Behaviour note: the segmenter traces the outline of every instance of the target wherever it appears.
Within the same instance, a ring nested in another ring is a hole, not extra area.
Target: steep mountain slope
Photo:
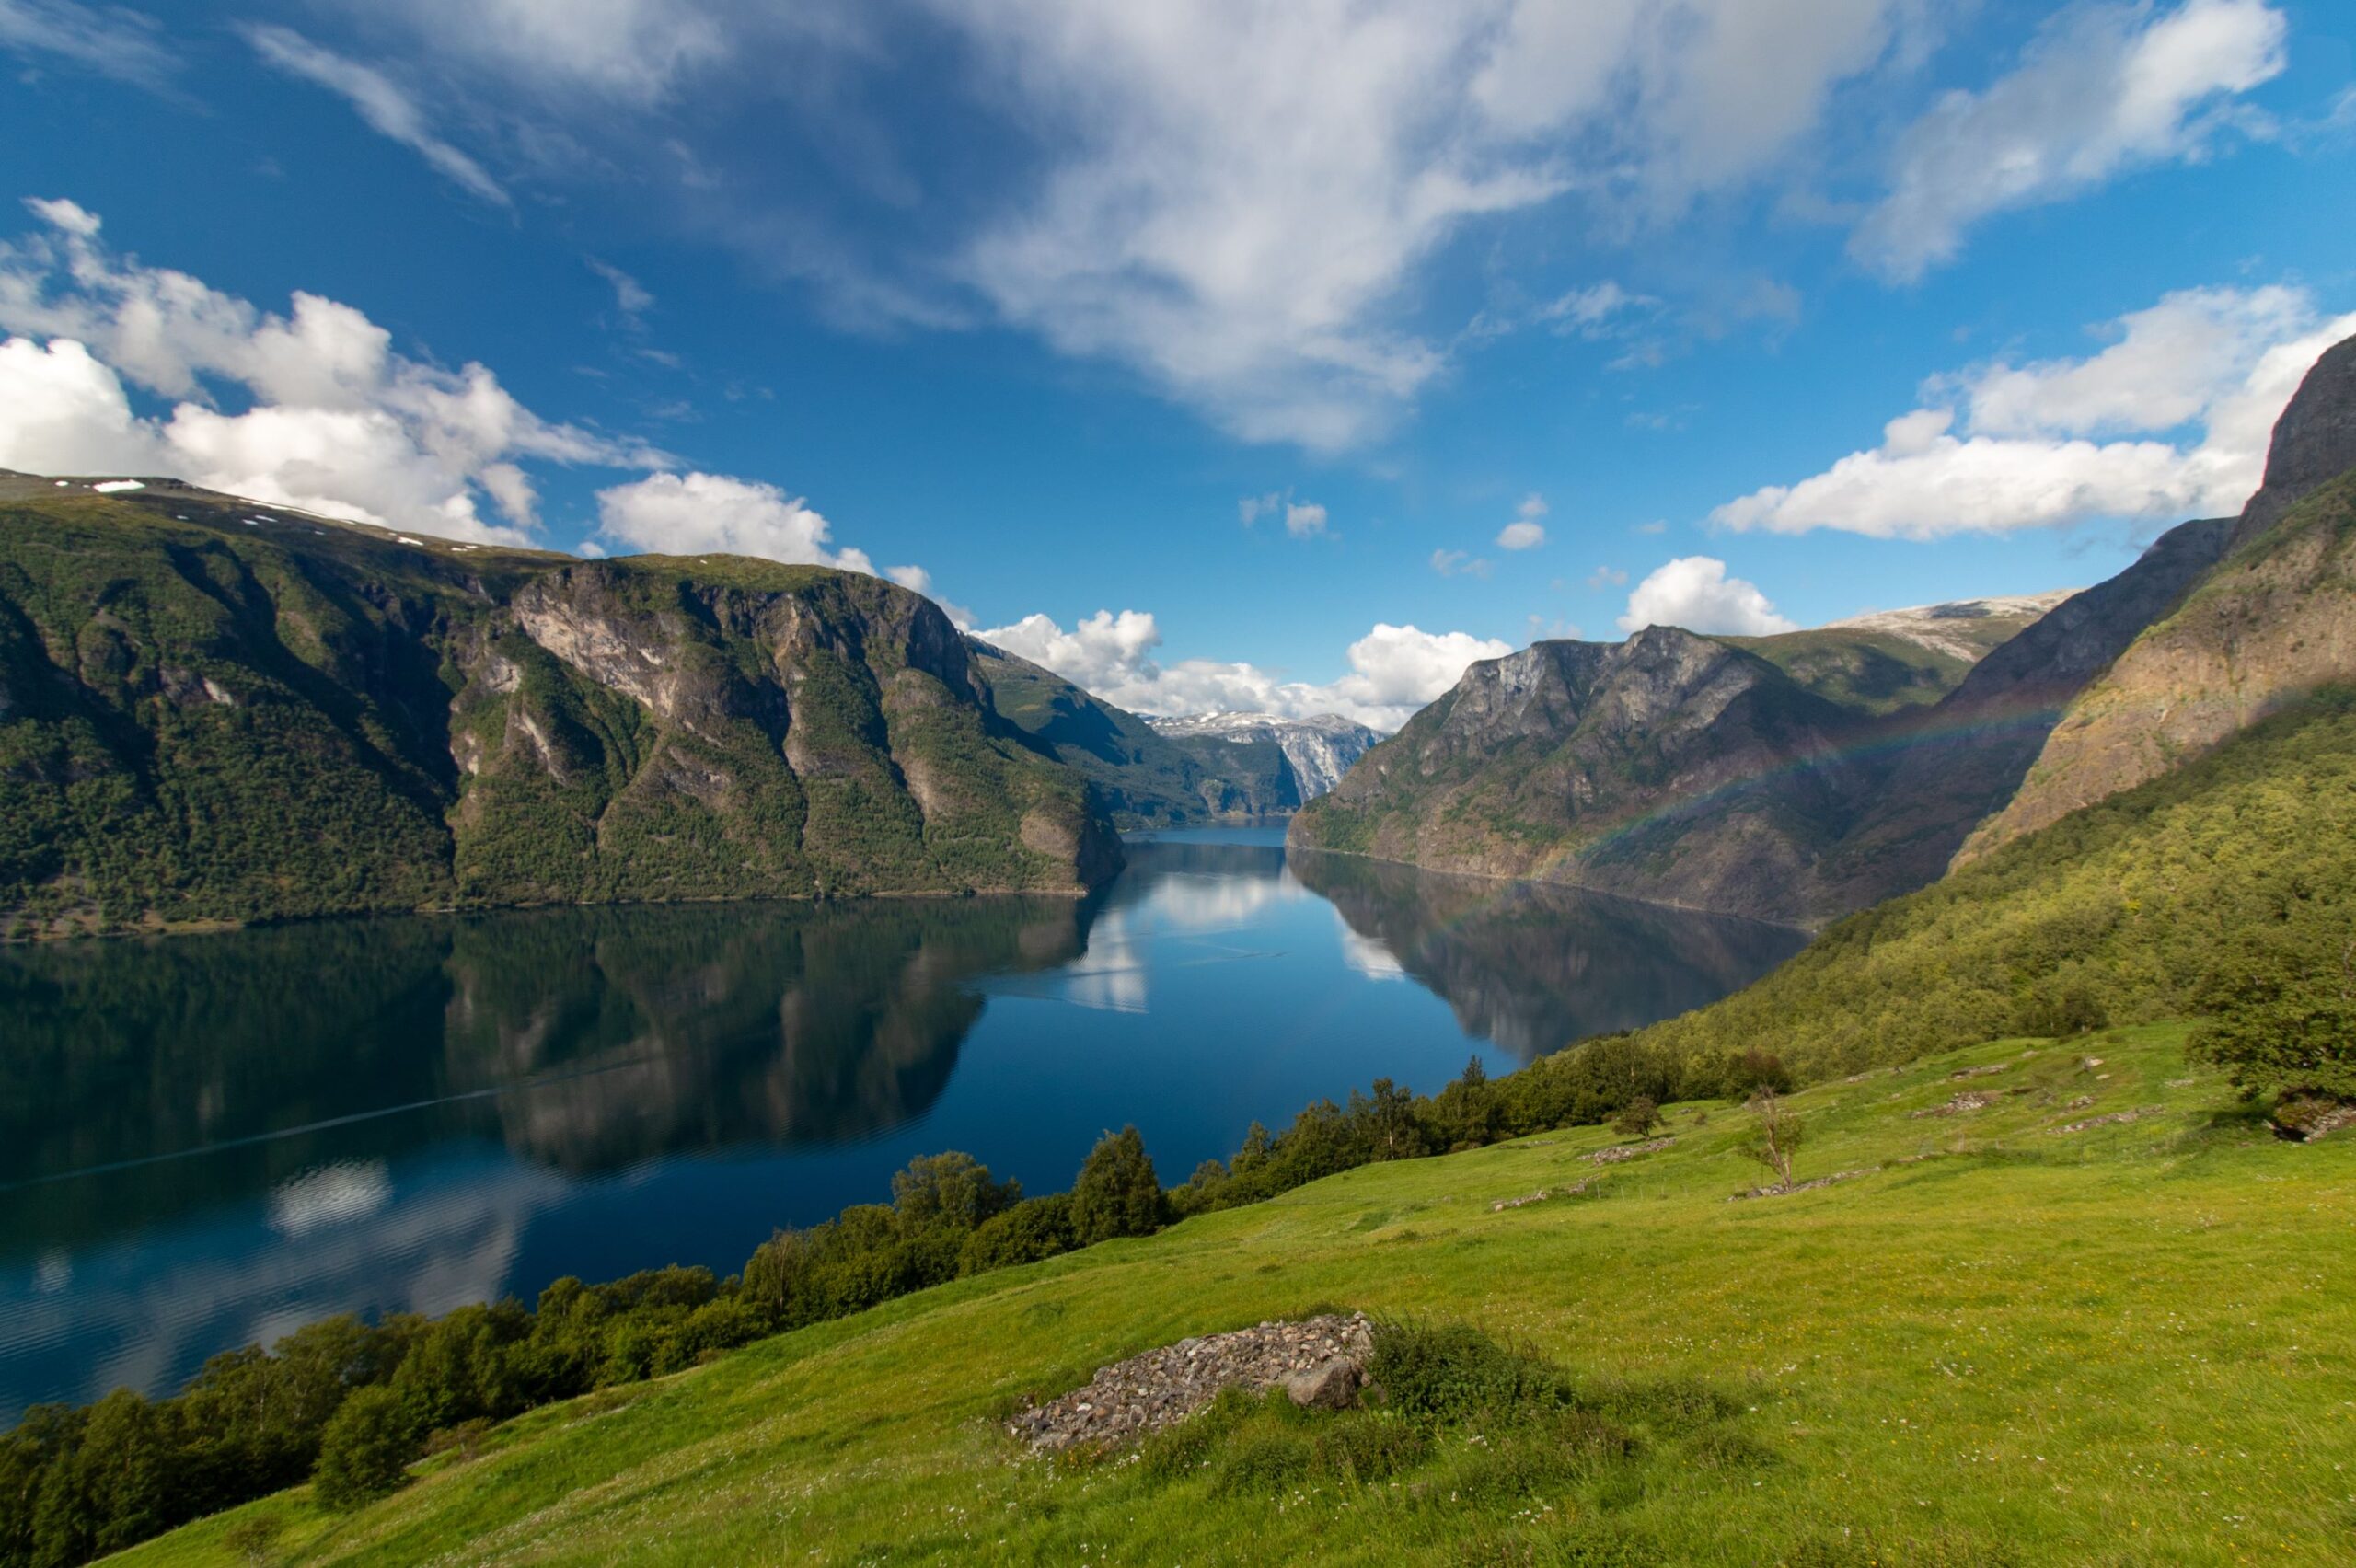
[[[1168,735],[1140,718],[1103,700],[1038,665],[976,639],[967,639],[977,674],[989,689],[997,710],[1042,751],[1093,783],[1119,827],[1161,827],[1282,814],[1295,810],[1306,798],[1283,748],[1270,736]]]
[[[2067,813],[2159,775],[2317,686],[2356,674],[2356,338],[2336,346],[2317,363],[2276,425],[2264,483],[2233,529],[2228,556],[2179,607],[2125,650],[2100,680],[2088,686],[2049,736],[2019,792],[1964,849],[1966,859],[2055,820]]]
[[[1761,1047],[1775,1051],[1802,1077],[1847,1073],[2011,1032],[2046,1033],[2056,1011],[2075,1011],[2080,1023],[2137,1022],[2196,1013],[2203,979],[2226,956],[2258,943],[2286,974],[2344,974],[2347,935],[2356,918],[2356,700],[2344,690],[2316,695],[2181,767],[2005,845],[1934,884],[1844,920],[1766,979],[1713,1006],[1643,1031],[1640,1040],[1686,1056]]]
[[[0,488],[0,906],[24,924],[234,920],[441,905],[1082,888],[1118,868],[1118,847],[1080,778],[1034,754],[990,710],[961,636],[928,600],[869,576],[727,557],[589,561],[391,534],[156,482],[113,497],[16,477]]]
[[[1530,676],[1475,664],[1461,686],[1368,756],[1336,797],[1298,820],[1293,842],[1456,870],[1529,876],[1749,917],[1814,926],[1931,882],[1942,872],[1975,824],[2007,802],[2062,708],[2215,561],[2231,525],[2221,521],[2179,525],[2118,578],[2066,598],[2026,627],[2002,634],[2043,598],[2002,601],[2002,614],[1940,616],[1941,608],[1888,614],[1888,625],[1827,628],[1759,639],[1705,639],[1657,628],[1634,637],[1714,650],[1753,696],[1729,724],[1716,680],[1647,685],[1633,705],[1615,686],[1565,686],[1556,700],[1512,706],[1510,723],[1485,699],[1442,725],[1468,687],[1531,686]],[[1924,644],[1946,620],[1973,627],[1960,648],[1991,648],[1975,664]],[[1623,755],[1654,760],[1617,772],[1592,767],[1593,734],[1605,732]],[[1762,703],[1800,724],[1775,740],[1754,734],[1745,716]],[[1551,769],[1530,767],[1530,756],[1560,747],[1582,758]],[[1530,650],[1588,648],[1603,666],[1619,667],[1610,646],[1548,643]],[[1482,838],[1476,824],[1510,821],[1511,829]]]
[[[1471,668],[1457,686],[1362,760],[1337,790],[1296,816],[1288,843],[1495,876],[1537,877],[1684,905],[1792,919],[1803,912],[1791,899],[1822,843],[1837,833],[1857,780],[1843,747],[1860,717],[1802,687],[1764,657],[1676,628],[1651,628],[1617,645],[1553,640]]]
[[[1973,666],[1954,691],[1926,713],[1889,732],[1881,749],[1882,779],[1859,801],[1857,813],[1816,871],[1809,906],[1821,917],[1845,913],[1926,884],[1940,876],[1974,826],[2009,802],[2064,707],[2148,626],[2172,609],[2192,582],[2215,563],[2232,527],[2229,519],[2183,523],[2165,535],[2119,576],[2068,598]]]
[[[1332,713],[1294,720],[1265,713],[1226,712],[1191,717],[1153,717],[1146,720],[1156,732],[1179,741],[1213,740],[1233,744],[1273,743],[1281,750],[1291,767],[1302,802],[1331,791],[1356,761],[1382,738],[1376,731]]]

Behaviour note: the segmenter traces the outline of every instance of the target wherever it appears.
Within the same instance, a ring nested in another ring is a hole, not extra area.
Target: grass
[[[754,1346],[692,1373],[537,1412],[494,1433],[478,1458],[431,1460],[405,1492],[352,1516],[321,1514],[299,1490],[186,1528],[125,1555],[132,1564],[232,1563],[231,1531],[280,1521],[261,1560],[291,1563],[1516,1562],[2227,1564],[2346,1562],[2356,1537],[2356,1140],[2279,1144],[2214,1075],[2185,1066],[2180,1026],[2161,1023],[2066,1043],[2004,1041],[1795,1096],[1810,1126],[1797,1175],[1879,1168],[1817,1192],[1729,1203],[1763,1175],[1738,1153],[1751,1118],[1724,1105],[1671,1107],[1672,1148],[1602,1169],[1587,1159],[1612,1135],[1577,1128],[1452,1157],[1363,1168],[1256,1206],[1193,1219],[1160,1235],[967,1281]],[[1078,1386],[1100,1365],[1178,1338],[1340,1306],[1429,1325],[1467,1324],[1560,1364],[1590,1417],[1559,1426],[1444,1425],[1408,1439],[1367,1416],[1317,1417],[1233,1401],[1194,1436],[1162,1440],[1140,1461],[1023,1461],[992,1419],[1022,1399]],[[1594,1196],[1493,1212],[1492,1203],[1594,1178]],[[1976,1113],[1914,1118],[1965,1089],[2001,1095]],[[2142,1106],[2157,1113],[2062,1136],[2051,1126]]]

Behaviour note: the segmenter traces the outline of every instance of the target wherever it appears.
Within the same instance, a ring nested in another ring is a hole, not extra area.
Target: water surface
[[[1131,868],[1098,896],[573,909],[318,923],[207,937],[0,950],[0,1424],[37,1399],[89,1400],[118,1385],[168,1393],[210,1355],[337,1311],[426,1311],[677,1261],[731,1272],[771,1229],[888,1196],[888,1176],[916,1154],[962,1148],[1038,1193],[1063,1189],[1100,1132],[1136,1122],[1166,1182],[1233,1148],[1254,1118],[1278,1126],[1304,1103],[1385,1077],[1432,1090],[1477,1054],[1496,1073],[1586,1033],[1634,1026],[1708,1002],[1780,963],[1803,939],[1778,928],[1322,855],[1288,865],[1278,828],[1161,835],[1130,843]]]

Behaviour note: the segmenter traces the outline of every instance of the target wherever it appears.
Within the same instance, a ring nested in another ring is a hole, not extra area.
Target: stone
[[[1286,1394],[1295,1405],[1305,1409],[1335,1411],[1350,1408],[1357,1401],[1362,1377],[1360,1366],[1345,1356],[1335,1356],[1286,1380]]]

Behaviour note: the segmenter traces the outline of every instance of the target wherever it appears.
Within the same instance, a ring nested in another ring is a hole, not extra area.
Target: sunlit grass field
[[[1740,1154],[1753,1118],[1725,1103],[1669,1108],[1674,1147],[1617,1165],[1589,1161],[1615,1135],[1586,1127],[1444,1158],[1371,1166],[1159,1234],[970,1280],[754,1346],[689,1373],[538,1411],[495,1431],[474,1457],[430,1459],[405,1491],[354,1516],[324,1514],[299,1490],[175,1532],[120,1559],[144,1563],[1391,1562],[1819,1564],[2356,1562],[2356,1131],[2307,1147],[2279,1143],[2213,1073],[2186,1066],[2179,1028],[2163,1024],[2062,1043],[2005,1041],[1796,1095],[1808,1126],[1796,1177],[1868,1172],[1815,1191],[1732,1202],[1768,1175]],[[1628,1403],[1625,1455],[1535,1463],[1478,1423],[1439,1433],[1416,1466],[1374,1479],[1252,1462],[1338,1418],[1261,1411],[1187,1466],[1024,1459],[993,1418],[1027,1394],[1058,1394],[1104,1363],[1180,1338],[1334,1307],[1422,1323],[1461,1321],[1558,1361],[1578,1383],[1633,1390],[1692,1381],[1725,1396],[1723,1419],[1686,1424]],[[1589,1193],[1497,1212],[1493,1203],[1584,1182]],[[1986,1110],[1916,1118],[1967,1090],[1996,1097]],[[2155,1106],[2155,1113],[2062,1135],[2059,1125]]]

